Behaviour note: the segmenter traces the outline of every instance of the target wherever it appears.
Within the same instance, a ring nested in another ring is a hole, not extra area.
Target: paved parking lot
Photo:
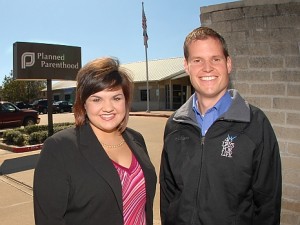
[[[32,190],[34,163],[36,160],[40,151],[39,150],[25,153],[14,153],[0,149],[0,165],[1,171],[7,172],[5,174],[0,176],[0,217],[1,225],[34,225],[33,213]],[[163,130],[168,116],[173,112],[152,112],[148,113],[133,113],[131,114],[128,126],[142,133],[145,139],[149,154],[158,174],[159,170],[160,158],[163,142]],[[61,114],[53,114],[53,123],[66,122],[74,122],[73,113],[63,113]],[[154,225],[160,225],[159,208],[159,186],[157,183],[157,190],[154,205]],[[44,115],[40,115],[41,119],[41,125],[48,124],[48,114]]]

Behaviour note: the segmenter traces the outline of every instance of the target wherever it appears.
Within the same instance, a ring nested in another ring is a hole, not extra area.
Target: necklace
[[[113,145],[106,144],[102,142],[99,142],[104,146],[102,147],[111,148],[117,148],[122,146],[125,142],[124,138],[119,144]]]

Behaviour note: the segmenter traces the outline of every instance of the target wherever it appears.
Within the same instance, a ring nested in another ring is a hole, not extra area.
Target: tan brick
[[[283,225],[294,225],[299,224],[300,220],[300,214],[293,211],[285,210],[283,209],[281,212],[281,220],[280,224]]]
[[[248,31],[249,23],[248,25],[248,20],[235,20],[233,21],[232,22],[232,30],[233,32],[242,31]]]
[[[228,88],[233,88],[233,86],[232,86],[234,83],[237,79],[236,78],[236,74],[237,76],[236,70],[233,70],[230,75],[230,83],[231,87]]]
[[[268,35],[269,41],[280,42],[286,42],[288,40],[290,41],[295,39],[296,31],[294,28],[280,28],[276,29],[269,29],[268,31]],[[266,39],[265,41],[267,41]]]
[[[231,27],[231,21],[219,21],[221,22],[213,23],[210,27],[218,32],[219,32],[223,37],[225,33],[229,33],[232,32]]]
[[[286,85],[284,84],[251,84],[251,94],[256,95],[264,95],[281,96],[285,96],[285,90]]]
[[[282,174],[283,176],[283,182],[284,184],[288,184],[293,185],[299,188],[300,188],[300,170],[283,170]],[[297,197],[300,198],[300,196]]]
[[[249,45],[247,44],[241,43],[243,44],[237,44],[233,46],[231,46],[230,50],[230,54],[233,55],[238,55],[243,56],[241,55],[246,55],[248,56],[250,52],[249,47]]]
[[[289,156],[285,154],[288,152],[287,151],[287,146],[286,148],[287,144],[287,143],[284,139],[283,141],[279,138],[277,137],[279,147],[280,151],[280,155],[282,156],[286,155],[284,156]]]
[[[298,186],[286,184],[283,184],[283,194],[282,192],[283,197],[290,199],[293,199],[300,202],[300,187]]]
[[[233,82],[233,87],[239,91],[241,95],[244,95],[242,96],[249,94],[250,92],[250,88],[248,84],[247,83],[243,83],[235,82],[234,84]]]
[[[247,39],[250,42],[258,43],[262,42],[269,43],[270,41],[270,36],[268,32],[266,32],[266,27],[263,28],[259,29],[248,30],[250,31],[246,34],[248,34]]]
[[[295,36],[296,34],[295,39],[295,40],[299,40],[300,36],[300,30],[298,29],[295,30]],[[300,11],[299,10],[299,12],[300,12]]]
[[[237,57],[232,57],[233,61],[232,59],[233,63],[233,68],[234,70],[239,70],[237,71],[238,73],[240,68],[241,69],[248,69],[248,57],[243,56],[239,56]]]
[[[290,142],[288,143],[287,152],[298,157],[300,157],[300,143],[292,143]]]
[[[246,33],[245,31],[242,31],[238,32],[231,32],[223,33],[223,36],[227,42],[228,46],[233,46],[238,43],[245,43],[247,40]],[[231,55],[230,51],[231,52],[230,48],[228,49],[230,50],[229,52]]]
[[[274,109],[291,110],[300,110],[300,98],[274,98],[273,101],[273,107]]]
[[[298,44],[296,43],[284,42],[280,42],[278,43],[270,43],[270,46],[271,54],[278,55],[298,55],[299,53],[298,48]]]
[[[258,17],[273,16],[277,15],[276,5],[258,5],[254,7],[245,7],[244,10],[245,16],[246,18],[251,17]]]
[[[249,18],[247,19],[248,25],[248,29],[247,29],[248,31],[250,27],[255,30],[261,30],[266,28],[265,22],[266,24],[266,19],[262,17],[252,17],[254,18]]]
[[[293,28],[297,26],[298,21],[300,18],[299,16],[295,15],[281,15],[283,16],[279,16],[269,17],[267,19],[267,27],[272,29],[273,28]]]
[[[270,56],[268,57],[249,57],[249,64],[250,68],[264,68],[262,69],[271,68],[282,68],[284,64],[283,58],[282,57]]]
[[[300,57],[298,56],[287,56],[285,59],[285,63],[287,68],[300,68]]]
[[[274,131],[278,139],[285,142],[287,141],[285,137],[284,131],[285,133],[285,127],[281,125],[273,124],[272,124]]]
[[[289,15],[299,15],[300,9],[300,5],[298,0],[298,2],[296,1],[291,1],[287,4],[279,4],[277,5],[277,9],[279,13],[279,14],[284,15],[288,14]]]
[[[299,141],[300,139],[300,127],[296,128],[285,128],[286,136],[285,136],[287,140]]]
[[[245,96],[245,99],[251,104],[262,109],[263,110],[271,109],[272,105],[272,98],[268,97],[261,97]]]
[[[282,201],[282,209],[293,211],[299,213],[300,213],[300,202],[295,201],[291,200],[290,200],[283,198]]]
[[[212,13],[212,19],[213,23],[221,21],[234,20],[240,19],[244,17],[244,16],[243,12],[241,8],[237,8],[235,9],[231,9],[219,11],[216,11]]]
[[[283,156],[281,157],[282,165],[282,169],[285,170],[300,170],[300,158],[298,157],[289,157],[291,156],[287,157]]]
[[[267,110],[264,111],[268,118],[272,124],[278,124],[285,125],[286,121],[285,119],[286,115],[286,114],[287,113],[283,112],[265,111]],[[272,100],[270,99],[269,99],[270,101]]]
[[[254,56],[270,56],[271,53],[269,44],[263,43],[255,43],[251,44],[250,42],[249,47],[249,55]]]
[[[271,75],[270,71],[252,70],[239,70],[239,71],[237,74],[237,80],[240,82],[250,81],[251,82],[264,82],[271,81]]]
[[[203,26],[210,26],[212,22],[211,19],[211,14],[209,13],[201,13],[200,16],[201,24],[202,22]]]
[[[275,132],[276,135],[278,139],[282,141],[286,141],[288,143],[298,143],[300,139],[299,137],[300,135],[300,128],[296,127],[297,128],[285,127],[279,124],[271,123]]]
[[[287,92],[288,96],[295,96],[300,97],[300,83],[298,84],[288,84],[287,87]]]
[[[278,71],[276,71],[272,72],[272,80],[276,81],[293,82],[300,82],[300,71],[282,70]]]
[[[287,125],[298,126],[300,127],[300,112],[298,113],[287,113]]]

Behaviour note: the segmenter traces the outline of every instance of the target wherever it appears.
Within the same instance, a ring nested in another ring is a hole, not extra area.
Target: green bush
[[[48,126],[46,125],[32,125],[28,126],[24,126],[26,127],[20,129],[23,129],[26,134],[30,134],[36,132],[44,131],[48,129]]]
[[[10,130],[6,132],[4,132],[3,137],[5,139],[5,143],[14,145],[21,146],[25,145],[27,141],[27,136],[20,131],[18,130]]]
[[[15,145],[20,146],[22,146],[26,144],[27,142],[27,136],[25,134],[21,134],[16,136],[15,136],[13,140],[15,144]]]
[[[29,135],[28,143],[31,145],[37,144],[41,144],[42,143],[47,139],[48,135],[48,131],[40,131],[38,132],[34,132]]]
[[[18,128],[11,130],[4,131],[2,136],[4,141],[3,142],[9,145],[14,145],[21,146],[28,145],[41,144],[47,139],[48,135],[48,126],[44,125],[30,125],[32,126],[27,126],[23,128]],[[55,133],[62,130],[75,125],[73,124],[75,123],[58,123],[53,125],[53,132]]]
[[[53,127],[54,131],[54,133],[58,132],[64,129],[74,126],[74,124],[70,124],[64,123],[66,124],[57,124],[57,125]]]

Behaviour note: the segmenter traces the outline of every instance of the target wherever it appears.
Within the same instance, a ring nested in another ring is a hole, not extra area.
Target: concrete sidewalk
[[[6,225],[15,225],[19,224],[26,225],[34,225],[32,196],[33,196],[32,190],[33,176],[34,169],[28,165],[33,164],[37,160],[33,158],[39,154],[39,151],[36,151],[24,153],[11,153],[5,150],[0,150],[1,175],[0,178],[0,216],[1,224]]]
[[[40,151],[38,150],[20,153],[14,153],[8,150],[0,149],[0,217],[1,225],[34,225],[33,208],[33,194],[32,190],[33,184],[33,176],[34,170]],[[168,111],[160,112],[154,111],[156,112],[131,112],[128,126],[142,133],[144,136],[151,159],[156,169],[157,174],[158,174],[162,144],[163,131],[167,118],[173,113]],[[154,205],[154,225],[160,225],[159,214],[159,187],[157,183],[157,190]],[[54,114],[53,119],[54,123],[74,121],[72,113],[65,113],[61,114]],[[47,123],[47,115],[41,115],[41,124]]]

